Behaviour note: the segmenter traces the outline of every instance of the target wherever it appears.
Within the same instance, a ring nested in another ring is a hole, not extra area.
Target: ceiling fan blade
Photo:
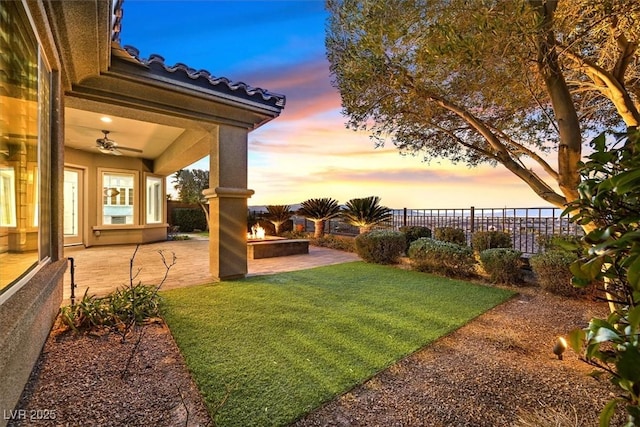
[[[119,150],[124,150],[141,153],[144,151],[136,148],[125,147],[118,145],[117,148]]]
[[[123,155],[118,149],[114,148],[110,150],[109,149],[110,154],[117,156],[121,156]]]

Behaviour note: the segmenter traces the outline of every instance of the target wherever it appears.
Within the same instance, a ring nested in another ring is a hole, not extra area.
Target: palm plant
[[[298,214],[314,222],[314,237],[319,238],[324,236],[325,222],[340,215],[340,207],[337,201],[331,198],[320,198],[318,199],[309,199],[301,203],[301,207],[298,211]]]
[[[275,235],[279,235],[281,225],[290,219],[292,215],[292,212],[289,205],[267,205],[266,208],[268,213],[267,216],[267,220],[273,224],[275,228]]]
[[[390,220],[392,216],[391,209],[380,205],[380,198],[376,196],[372,196],[364,198],[355,198],[350,200],[346,203],[346,207],[342,212],[342,216],[346,222],[359,228],[360,233],[368,232],[374,225]]]

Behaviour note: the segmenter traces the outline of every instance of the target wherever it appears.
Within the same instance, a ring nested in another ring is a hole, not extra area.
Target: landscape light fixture
[[[557,356],[559,360],[563,360],[563,354],[564,352],[567,348],[567,344],[566,340],[562,337],[558,337],[553,348],[553,353]]]

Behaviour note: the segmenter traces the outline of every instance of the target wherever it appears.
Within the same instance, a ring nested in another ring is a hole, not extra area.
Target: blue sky
[[[204,69],[217,77],[221,76],[287,96],[287,103],[281,116],[249,134],[249,187],[256,193],[249,201],[250,205],[279,204],[297,204],[309,198],[332,197],[343,203],[352,198],[378,195],[385,205],[394,208],[528,207],[547,205],[526,186],[503,168],[485,167],[470,169],[463,165],[455,166],[444,160],[427,164],[413,156],[401,156],[391,144],[377,149],[366,134],[345,129],[338,92],[332,85],[324,45],[326,13],[323,1],[314,0],[248,1],[167,1],[125,0],[120,43],[136,47],[143,58],[159,53],[167,64],[183,63],[194,69]],[[209,162],[205,159],[191,166],[206,170]]]

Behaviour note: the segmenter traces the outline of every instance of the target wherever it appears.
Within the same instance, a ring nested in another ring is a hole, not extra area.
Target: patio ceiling
[[[96,139],[103,137],[103,130],[109,131],[109,138],[114,140],[119,146],[137,149],[143,151],[140,153],[126,150],[122,150],[123,154],[129,157],[136,157],[150,159],[156,159],[186,130],[183,128],[136,120],[129,118],[71,108],[65,108],[65,146],[94,153],[100,153],[96,145]],[[104,122],[107,117],[112,122]]]

